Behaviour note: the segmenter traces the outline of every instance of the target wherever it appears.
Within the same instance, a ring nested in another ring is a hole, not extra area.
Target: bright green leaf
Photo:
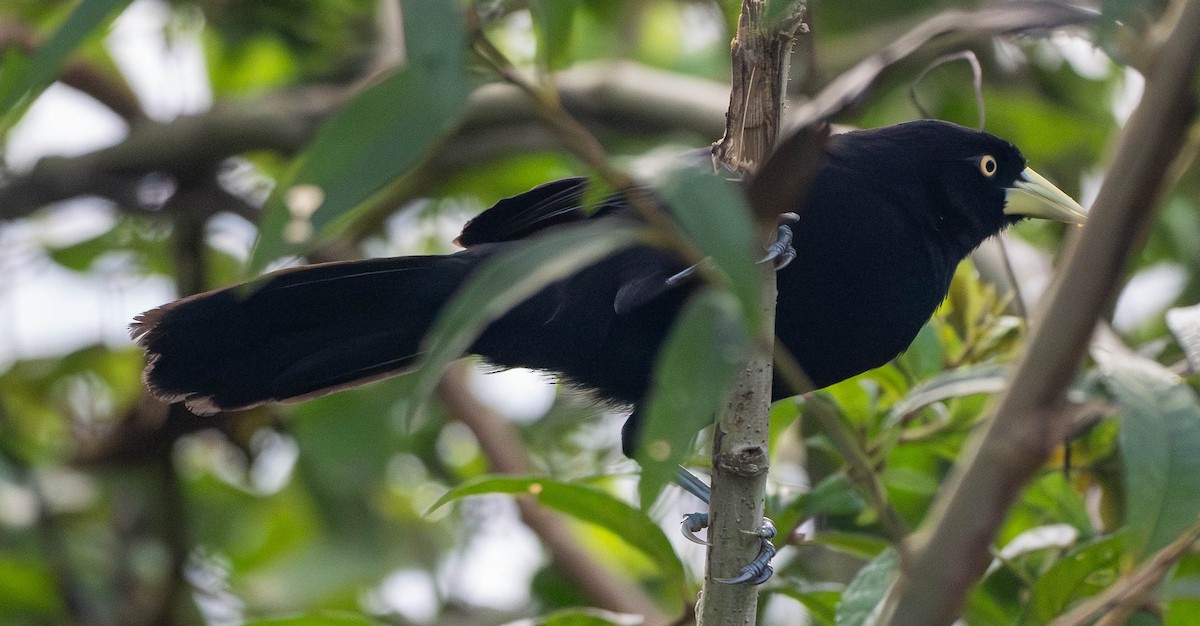
[[[843,590],[835,585],[799,585],[795,587],[783,587],[774,591],[802,603],[812,619],[825,626],[834,626],[836,622],[836,608],[842,597]]]
[[[1188,554],[1179,561],[1164,587],[1165,622],[1166,626],[1187,626],[1200,623],[1200,555]]]
[[[896,551],[888,549],[862,568],[843,592],[841,603],[837,606],[836,619],[837,626],[860,626],[873,623],[878,619],[881,606],[894,584],[898,576],[898,561]]]
[[[13,126],[36,96],[53,82],[66,64],[70,56],[87,38],[108,23],[128,4],[129,0],[83,0],[56,32],[29,57],[12,50],[6,54],[0,70],[0,134]]]
[[[565,66],[570,58],[569,54],[574,16],[577,5],[577,0],[531,0],[530,7],[538,40],[538,56],[541,63],[549,69],[558,69]]]
[[[536,626],[635,626],[644,622],[642,616],[619,614],[595,608],[579,608],[560,611],[536,619]]]
[[[864,509],[865,503],[848,476],[841,472],[828,476],[809,491],[793,500],[785,509],[772,515],[778,527],[789,528],[794,526],[805,519],[820,515],[855,515]]]
[[[443,134],[465,104],[468,89],[460,62],[465,44],[461,21],[453,3],[406,0],[403,4],[408,61],[402,69],[361,92],[335,116],[323,125],[308,148],[298,157],[267,200],[251,267],[255,272],[282,255],[297,253],[313,243],[314,238],[331,235],[344,215],[415,164],[431,142]]]
[[[892,406],[885,424],[885,428],[896,426],[907,417],[932,404],[967,395],[998,393],[1004,389],[1006,383],[1004,367],[999,365],[981,365],[964,367],[948,371],[915,387],[901,400]]]
[[[1118,578],[1125,545],[1120,536],[1110,536],[1081,546],[1070,552],[1058,561],[1035,582],[1022,625],[1045,624],[1067,610],[1075,603],[1091,596],[1113,583]]]
[[[579,520],[597,525],[611,532],[642,552],[657,565],[685,600],[687,595],[686,582],[682,564],[661,528],[644,513],[610,494],[593,486],[561,482],[546,478],[508,477],[485,477],[461,485],[447,492],[430,507],[432,511],[450,502],[467,496],[498,493],[532,495],[542,504],[558,510]]]
[[[272,618],[247,622],[245,626],[375,626],[383,623],[365,616],[353,613],[336,611],[322,611],[322,612],[278,618]]]
[[[812,542],[829,547],[836,550],[867,559],[872,559],[877,557],[889,548],[889,543],[885,540],[876,536],[863,533],[859,533],[832,531],[822,531],[813,537]]]
[[[63,609],[58,586],[51,571],[40,561],[29,559],[21,559],[8,556],[0,559],[0,623],[17,623],[22,615],[39,614],[48,621],[59,619],[65,619],[65,615],[60,615]],[[13,622],[4,621],[15,618]]]

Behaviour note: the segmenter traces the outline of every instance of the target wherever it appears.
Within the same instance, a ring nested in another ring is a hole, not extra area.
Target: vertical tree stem
[[[751,584],[728,585],[715,579],[733,577],[756,556],[761,543],[753,533],[762,522],[766,479],[769,462],[768,447],[776,293],[775,272],[770,264],[762,265],[761,321],[755,352],[737,378],[714,430],[710,541],[704,589],[698,614],[700,623],[706,626],[729,625],[747,626],[756,623],[757,587]],[[772,152],[779,131],[782,98],[792,40],[801,23],[800,2],[780,29],[766,22],[767,0],[743,0],[737,35],[732,46],[733,79],[725,135],[713,148],[714,157],[730,169],[745,174],[754,174]],[[761,231],[773,234],[777,216],[758,213]]]

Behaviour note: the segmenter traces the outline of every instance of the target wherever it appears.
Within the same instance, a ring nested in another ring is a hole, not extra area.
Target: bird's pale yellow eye
[[[990,178],[996,174],[998,167],[996,159],[991,155],[985,155],[979,159],[979,169],[984,176]]]

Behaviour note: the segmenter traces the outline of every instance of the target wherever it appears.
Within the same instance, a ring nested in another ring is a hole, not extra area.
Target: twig
[[[320,124],[344,102],[348,92],[343,89],[325,87],[268,96],[246,102],[221,104],[211,111],[162,123],[136,125],[125,139],[113,146],[79,156],[43,158],[30,172],[17,175],[0,182],[0,219],[17,219],[48,204],[84,194],[111,198],[123,211],[154,211],[140,202],[137,189],[145,174],[159,172],[173,176],[184,175],[242,153],[259,150],[291,154],[303,148]],[[724,88],[711,81],[689,79],[627,63],[593,65],[558,74],[557,99],[569,113],[594,127],[619,126],[629,132],[655,134],[683,129],[708,138],[720,132],[724,105]],[[398,184],[406,191],[380,195],[378,208],[365,212],[354,233],[372,232],[405,200],[433,189],[441,180],[471,166],[503,155],[556,145],[540,123],[531,101],[518,87],[495,83],[474,92],[457,130],[427,159],[429,176],[406,177]],[[226,207],[256,223],[258,210],[242,201]]]
[[[82,60],[72,60],[64,67],[57,80],[88,95],[132,125],[147,121],[148,119],[135,93],[120,75],[108,71]],[[9,48],[16,48],[28,52],[36,50],[40,44],[35,33],[28,25],[9,21],[0,22],[0,53]]]
[[[593,170],[606,183],[615,189],[624,192],[630,206],[650,227],[659,238],[663,247],[673,250],[688,264],[698,263],[705,257],[694,243],[680,233],[674,223],[651,196],[637,186],[637,182],[627,174],[614,166],[600,142],[562,107],[555,91],[533,83],[526,79],[482,33],[477,31],[474,40],[477,52],[507,81],[523,90],[534,102],[536,111],[567,149]],[[716,276],[702,265],[698,270],[710,280]]]
[[[971,68],[973,77],[973,87],[979,119],[977,130],[983,130],[986,125],[986,109],[983,95],[982,76],[982,69],[978,59],[974,52],[970,50],[965,50],[938,57],[925,68],[921,72],[913,81],[909,88],[910,99],[923,117],[931,117],[919,100],[917,88],[920,84],[931,71],[951,62],[959,60],[967,61]]]
[[[928,540],[919,548],[890,624],[908,626],[927,626],[954,622],[967,591],[988,564],[988,547],[1022,485],[1034,474],[1056,442],[1064,393],[1080,363],[1099,314],[1107,308],[1138,237],[1152,220],[1172,163],[1179,152],[1196,107],[1191,81],[1200,62],[1200,3],[1188,1],[1166,40],[1161,43],[1140,104],[1128,122],[1113,153],[1118,156],[1106,177],[1088,223],[1055,286],[1024,355],[981,440],[977,438],[963,450],[966,464],[954,473],[930,517]]]
[[[763,520],[765,487],[769,462],[769,411],[772,395],[776,295],[775,268],[765,264],[761,269],[760,313],[761,325],[755,350],[735,379],[727,402],[715,421],[713,437],[709,540],[704,590],[701,597],[699,625],[753,625],[756,621],[758,587],[751,584],[729,585],[719,579],[733,577],[757,555],[762,543],[755,533]],[[743,0],[735,39],[731,50],[732,82],[725,134],[713,147],[714,160],[732,170],[752,175],[765,167],[775,145],[781,121],[782,100],[790,53],[796,33],[804,26],[806,15],[803,3],[794,3],[787,19],[782,24],[767,24],[767,1]],[[767,207],[755,206],[755,215],[761,232],[774,232],[780,212],[769,206],[780,198],[772,198]],[[805,184],[804,167],[786,173]],[[751,189],[749,199],[754,201],[769,181]],[[807,189],[794,189],[795,194],[805,194]]]
[[[811,100],[794,109],[788,118],[787,125],[792,128],[809,126],[815,122],[826,120],[854,105],[876,81],[884,70],[909,56],[937,37],[952,33],[974,33],[984,35],[996,35],[1055,28],[1090,21],[1098,16],[1095,12],[1058,2],[1018,2],[1014,1],[987,6],[975,11],[946,10],[920,24],[893,42],[840,75]]]
[[[521,519],[539,538],[555,565],[601,607],[618,612],[643,615],[647,624],[666,624],[670,621],[641,589],[629,584],[600,563],[585,550],[563,522],[561,516],[540,506],[534,501],[522,498],[517,500]],[[469,366],[460,361],[451,366],[443,375],[438,385],[438,395],[449,414],[466,425],[475,436],[492,470],[499,474],[528,475],[531,471],[531,465],[520,443],[520,436],[513,425],[476,400],[466,382]]]

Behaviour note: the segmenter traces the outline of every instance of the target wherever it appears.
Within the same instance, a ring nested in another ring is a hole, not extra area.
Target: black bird
[[[793,203],[800,220],[792,227],[796,259],[778,272],[777,336],[819,388],[884,364],[905,349],[945,297],[957,264],[984,240],[1027,216],[1079,223],[1085,218],[1079,205],[1032,170],[1015,146],[990,134],[942,122],[926,120],[832,136],[827,145],[827,159],[803,203]],[[327,264],[284,270],[259,279],[251,289],[228,288],[188,297],[139,315],[131,333],[149,357],[144,378],[150,392],[167,401],[184,401],[196,414],[241,409],[272,401],[297,401],[401,373],[419,361],[422,339],[442,307],[487,258],[549,228],[587,220],[630,220],[632,213],[621,196],[610,197],[593,214],[583,211],[585,179],[574,178],[548,183],[499,202],[467,224],[457,241],[467,249],[451,255],[401,257]],[[608,400],[636,406],[646,395],[655,358],[675,316],[696,285],[693,281],[667,282],[687,265],[668,252],[644,246],[619,251],[570,277],[550,285],[488,326],[469,350],[495,364],[553,371]],[[624,429],[623,448],[628,455],[633,449],[637,427],[636,409]],[[776,399],[790,394],[777,383]]]
[[[1085,218],[1079,205],[1029,168],[1017,147],[992,135],[943,122],[926,120],[832,136],[827,145],[827,159],[803,205],[792,209],[803,217],[793,226],[796,260],[778,273],[777,335],[819,389],[883,364],[904,350],[946,295],[957,264],[984,240],[1028,216],[1080,224]],[[583,211],[585,179],[568,177],[503,200],[467,223],[457,241],[467,249],[452,255],[414,256],[322,264],[279,271],[259,279],[251,288],[225,288],[184,298],[138,315],[131,335],[147,353],[146,386],[164,401],[184,401],[198,415],[247,408],[267,402],[299,401],[404,372],[419,360],[422,339],[438,312],[464,281],[490,256],[546,229],[585,220],[628,219],[632,213],[621,196],[612,196],[590,215]],[[666,282],[686,266],[667,251],[634,246],[547,287],[490,325],[470,350],[497,365],[553,371],[609,400],[635,406],[646,394],[655,357],[673,319],[695,284]]]

